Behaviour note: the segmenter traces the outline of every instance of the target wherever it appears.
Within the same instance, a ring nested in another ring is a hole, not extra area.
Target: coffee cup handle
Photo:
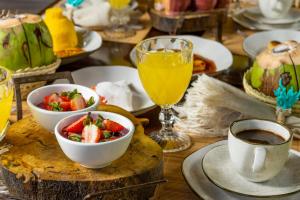
[[[252,167],[253,172],[258,172],[262,170],[264,166],[266,158],[267,151],[266,150],[264,147],[256,147],[254,150],[254,161]]]

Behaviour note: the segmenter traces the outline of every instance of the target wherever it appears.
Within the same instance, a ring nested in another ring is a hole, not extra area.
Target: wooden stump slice
[[[163,178],[163,171],[162,150],[158,145],[144,134],[143,126],[135,120],[136,130],[130,145],[126,153],[119,159],[113,162],[110,166],[100,169],[87,169],[68,159],[61,150],[55,138],[55,135],[42,128],[32,117],[27,117],[17,122],[10,127],[4,142],[13,145],[7,153],[1,155],[1,166],[3,177],[8,187],[11,194],[23,199],[46,199],[44,200],[58,199],[69,200],[82,199],[88,194],[128,186],[159,180]],[[125,190],[120,192],[99,196],[95,199],[147,199],[153,195],[155,189],[155,185],[153,186],[129,191]]]

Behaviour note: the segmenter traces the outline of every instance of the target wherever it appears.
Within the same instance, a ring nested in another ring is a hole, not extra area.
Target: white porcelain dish
[[[251,182],[246,179],[237,173],[231,161],[227,145],[221,145],[223,146],[218,146],[210,150],[203,158],[202,163],[203,169],[208,178],[218,186],[225,189],[233,192],[256,197],[272,197],[281,195],[285,195],[296,192],[300,190],[300,160],[299,153],[294,151],[290,151],[289,159],[283,168],[278,175],[271,179],[267,181],[259,183]]]
[[[232,64],[233,62],[233,57],[230,51],[223,45],[218,42],[211,40],[202,38],[197,36],[187,35],[181,35],[179,36],[173,36],[176,38],[181,38],[189,40],[193,43],[193,53],[204,57],[205,58],[212,60],[215,64],[217,69],[215,70],[218,72],[228,69]],[[136,50],[137,49],[133,48],[130,53],[130,58],[132,63],[136,66]],[[171,37],[169,36],[159,36],[162,37]]]
[[[245,9],[243,9],[236,11],[232,16],[232,18],[235,22],[244,27],[248,29],[257,31],[258,30],[275,30],[279,29],[292,30],[300,30],[300,23],[296,22],[295,23],[279,24],[271,24],[261,23],[261,21],[256,20],[254,21],[250,19],[244,15],[245,11]]]
[[[268,18],[262,15],[262,14],[259,8],[257,7],[252,7],[250,8],[246,8],[244,13],[243,11],[243,14],[244,16],[253,21],[259,21],[266,24],[289,24],[298,22],[300,19],[300,11],[297,9],[291,9],[290,11],[285,17],[281,18],[273,19],[275,18]]]
[[[102,168],[107,166],[122,156],[126,151],[131,141],[135,128],[132,122],[127,118],[118,114],[109,112],[93,111],[95,112],[91,112],[92,117],[96,117],[100,114],[102,116],[106,119],[112,120],[120,124],[130,131],[125,135],[115,140],[111,141],[103,142],[92,144],[72,141],[62,136],[61,133],[62,129],[78,119],[83,116],[88,114],[86,112],[77,113],[67,117],[59,121],[55,128],[55,135],[58,142],[62,150],[68,158],[75,162],[76,162],[87,168]]]
[[[72,75],[76,84],[82,85],[90,88],[96,85],[97,83],[106,81],[111,82],[116,82],[122,80],[124,80],[130,83],[134,92],[133,99],[133,110],[129,111],[135,115],[139,115],[148,111],[156,107],[155,105],[148,96],[145,91],[140,81],[137,70],[135,68],[123,66],[91,66],[93,67],[88,67],[77,70],[72,72]],[[60,83],[67,82],[66,80],[58,80],[54,83]]]
[[[274,40],[276,41],[283,42],[289,40],[294,40],[298,42],[300,42],[300,33],[299,31],[289,30],[275,30],[271,31],[267,31],[256,33],[246,38],[243,43],[243,48],[246,53],[253,59],[255,58],[257,54],[259,54],[262,50],[266,48],[269,42]]]
[[[206,200],[220,200],[218,199],[225,200],[257,200],[258,198],[239,194],[227,191],[220,188],[210,181],[204,173],[202,166],[202,160],[206,153],[215,147],[222,145],[227,144],[227,140],[223,140],[209,145],[203,148],[202,148],[185,158],[182,165],[182,171],[186,181],[190,187],[195,193],[197,195],[202,198]],[[300,192],[287,195],[274,197],[259,198],[261,200],[300,200]],[[299,155],[298,152],[291,150],[294,152]]]
[[[52,132],[54,129],[58,121],[66,117],[75,113],[87,111],[95,111],[99,103],[99,97],[96,93],[96,92],[89,88],[80,85],[72,84],[53,84],[55,85],[50,85],[42,87],[39,88],[34,90],[28,95],[27,99],[27,103],[36,121],[38,122],[45,128]],[[52,93],[57,92],[59,93],[65,91],[71,91],[75,89],[77,89],[79,93],[81,93],[86,100],[93,96],[95,101],[94,104],[87,108],[76,111],[59,112],[55,111],[49,111],[38,107],[37,105],[43,102],[44,97],[51,94]]]
[[[88,56],[100,48],[102,44],[102,38],[97,32],[93,31],[88,31],[82,28],[76,27],[76,31],[79,39],[79,47],[83,49],[83,52],[79,54],[63,58],[62,57],[62,61],[61,65],[64,65],[72,63],[84,58]]]

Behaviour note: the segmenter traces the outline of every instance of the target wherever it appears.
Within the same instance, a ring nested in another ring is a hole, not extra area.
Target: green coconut
[[[290,41],[283,43],[272,43],[264,50],[257,56],[251,69],[251,83],[252,87],[265,94],[269,96],[274,96],[274,92],[278,87],[280,78],[282,78],[284,82],[288,89],[292,87],[297,91],[300,90],[300,48],[299,44],[294,41]],[[289,50],[284,52],[280,51],[285,49],[286,46]],[[279,51],[281,52],[274,51],[275,48]]]
[[[52,41],[51,36],[47,27],[43,21],[40,16],[31,14],[20,14],[22,15],[17,15],[2,17],[0,20],[0,66],[3,66],[13,71],[17,71],[22,69],[38,67],[48,65],[52,63],[56,60],[56,56],[54,54],[52,46]]]

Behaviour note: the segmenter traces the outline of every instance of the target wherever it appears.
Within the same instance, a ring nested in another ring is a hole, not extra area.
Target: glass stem
[[[160,134],[166,136],[173,136],[173,125],[175,121],[175,120],[171,106],[166,106],[168,107],[162,107],[160,112],[159,115],[159,119],[162,125],[162,129],[160,130]]]

